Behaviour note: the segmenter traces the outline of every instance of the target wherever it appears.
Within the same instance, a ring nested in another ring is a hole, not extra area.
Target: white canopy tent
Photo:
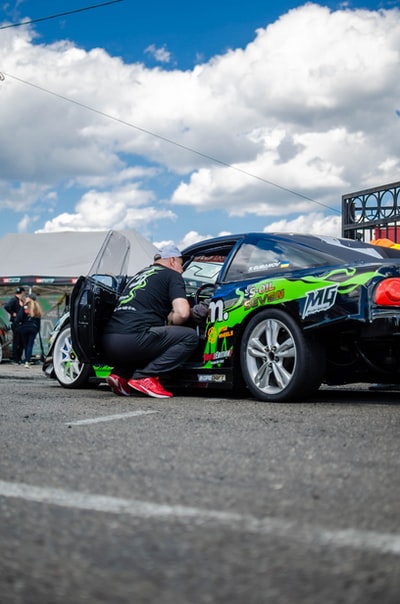
[[[9,315],[2,307],[6,300],[14,294],[18,286],[24,286],[27,291],[37,293],[44,313],[41,322],[41,334],[44,341],[48,338],[56,321],[68,307],[70,294],[75,283],[79,276],[88,274],[109,231],[88,232],[66,232],[31,234],[9,234],[0,239],[0,325],[8,323]],[[137,231],[132,230],[118,232],[126,237],[130,244],[129,260],[127,274],[132,275],[142,268],[152,263],[157,248]],[[121,267],[115,267],[117,272]],[[36,340],[36,350],[39,345]]]
[[[0,276],[1,296],[12,292],[20,285],[27,286],[37,293],[51,290],[68,291],[79,276],[87,274],[100,249],[107,235],[108,231],[101,231],[79,232],[66,232],[30,234],[9,234],[0,239]],[[143,267],[152,263],[154,255],[157,250],[155,246],[135,230],[119,231],[130,241],[130,252],[128,268],[128,274],[134,274]]]

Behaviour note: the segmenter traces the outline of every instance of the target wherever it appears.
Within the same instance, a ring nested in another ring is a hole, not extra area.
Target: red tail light
[[[381,282],[377,287],[374,294],[375,302],[376,304],[390,306],[400,306],[400,278],[388,278]]]

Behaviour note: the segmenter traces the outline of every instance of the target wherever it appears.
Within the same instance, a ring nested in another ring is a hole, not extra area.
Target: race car
[[[354,383],[400,383],[400,250],[343,238],[289,233],[260,233],[252,232],[219,237],[198,242],[183,250],[184,274],[189,298],[193,305],[207,298],[208,314],[203,324],[196,327],[200,337],[200,346],[191,359],[168,376],[164,385],[170,389],[216,388],[231,393],[241,393],[265,402],[281,402],[307,400],[322,384],[339,385]],[[70,311],[61,318],[51,337],[49,349],[43,368],[47,376],[56,378],[64,388],[81,388],[105,379],[112,369],[104,363],[100,343],[102,326],[112,311],[126,278],[120,263],[115,262],[112,270],[103,270],[108,246],[106,242],[90,274],[79,279],[72,294]]]

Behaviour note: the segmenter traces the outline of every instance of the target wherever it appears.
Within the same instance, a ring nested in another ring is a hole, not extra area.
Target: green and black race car
[[[169,375],[168,388],[216,388],[236,393],[244,389],[258,400],[272,402],[304,400],[323,384],[336,385],[351,383],[400,383],[400,251],[348,239],[312,235],[281,233],[247,233],[209,239],[190,246],[183,251],[184,273],[188,296],[193,304],[208,299],[208,315],[203,325],[198,326],[201,345],[191,360]],[[105,378],[111,370],[104,362],[99,344],[101,330],[124,282],[123,262],[127,254],[126,239],[111,230],[89,275],[79,279],[72,294],[70,312],[61,318],[51,338],[49,352],[43,367],[46,374],[56,378],[66,388],[77,388]],[[114,262],[110,250],[121,247],[120,259]],[[106,270],[105,260],[113,265]]]

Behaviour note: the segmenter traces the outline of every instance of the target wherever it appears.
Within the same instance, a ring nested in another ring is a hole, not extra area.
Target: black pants
[[[184,326],[162,326],[150,328],[147,332],[131,334],[104,334],[102,341],[103,350],[108,363],[114,367],[113,373],[126,378],[140,379],[144,377],[155,377],[172,370],[179,366],[188,358],[198,345],[198,337],[196,331],[192,328]]]
[[[22,342],[22,346],[24,351],[25,357],[25,362],[29,362],[32,356],[34,343],[38,332],[37,329],[28,329],[25,327],[21,327],[19,334]]]
[[[22,339],[20,334],[19,327],[15,321],[11,325],[13,335],[12,352],[13,362],[21,362],[22,358],[23,346]]]

